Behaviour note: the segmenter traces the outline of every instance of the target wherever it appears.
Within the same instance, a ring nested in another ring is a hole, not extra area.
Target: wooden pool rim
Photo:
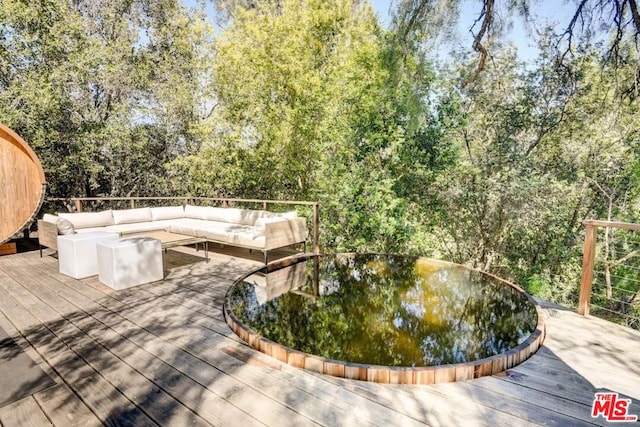
[[[484,275],[513,288],[526,298],[536,308],[537,320],[536,328],[527,339],[517,346],[500,354],[470,362],[433,366],[415,367],[385,366],[341,361],[310,354],[290,348],[265,338],[246,326],[233,314],[230,304],[230,295],[234,287],[251,275],[261,271],[282,268],[318,255],[304,254],[272,262],[268,266],[253,270],[235,281],[226,293],[223,312],[226,323],[236,335],[253,348],[284,363],[295,367],[342,378],[390,384],[432,384],[468,380],[498,374],[523,362],[536,352],[542,344],[545,336],[544,316],[541,307],[531,296],[518,286],[494,275],[461,265],[439,261],[438,262],[459,266]]]

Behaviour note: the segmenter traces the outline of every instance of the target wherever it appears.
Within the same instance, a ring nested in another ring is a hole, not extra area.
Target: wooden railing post
[[[320,254],[319,235],[319,204],[314,202],[313,207],[313,232],[314,254]]]
[[[130,201],[130,205],[131,209],[134,209],[136,207],[136,203],[135,199],[131,199]]]
[[[583,255],[583,260],[581,282],[578,311],[580,315],[586,316],[589,314],[594,266],[597,234],[597,225],[590,223],[586,223],[585,236]]]
[[[75,204],[76,212],[82,212],[82,201],[80,200],[75,200]]]

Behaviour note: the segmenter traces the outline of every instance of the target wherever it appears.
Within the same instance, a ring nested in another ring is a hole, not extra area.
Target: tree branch
[[[480,54],[479,58],[479,62],[473,75],[465,80],[462,85],[463,89],[468,84],[477,78],[478,74],[483,71],[489,53],[486,47],[483,43],[483,40],[492,29],[495,10],[494,7],[494,0],[484,0],[483,8],[479,16],[475,21],[472,28],[479,22],[482,21],[480,31],[474,35],[473,49]]]
[[[612,269],[614,268],[640,253],[640,249],[636,249],[631,252],[623,257],[617,260],[610,263],[609,264],[609,268]]]
[[[640,13],[638,9],[638,5],[636,0],[627,0],[628,3],[631,11],[632,17],[633,22],[635,27],[636,33],[634,37],[637,43],[638,38],[640,35]]]

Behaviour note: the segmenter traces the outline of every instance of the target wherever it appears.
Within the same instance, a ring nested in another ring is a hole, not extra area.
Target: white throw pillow
[[[64,218],[60,217],[57,221],[56,223],[57,225],[58,233],[62,235],[66,235],[75,234],[75,229],[73,224],[68,220]]]
[[[43,216],[42,220],[45,222],[50,223],[57,224],[58,218],[59,218],[58,216],[47,213],[46,212]]]

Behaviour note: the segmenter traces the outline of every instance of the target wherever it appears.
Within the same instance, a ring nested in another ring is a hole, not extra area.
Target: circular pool
[[[459,265],[420,257],[373,254],[337,254],[333,255],[309,255],[278,261],[238,279],[228,291],[224,308],[225,319],[234,332],[254,348],[291,365],[345,378],[391,383],[425,384],[470,379],[503,371],[523,361],[536,351],[544,339],[544,327],[540,308],[533,299],[516,286],[494,276]]]

